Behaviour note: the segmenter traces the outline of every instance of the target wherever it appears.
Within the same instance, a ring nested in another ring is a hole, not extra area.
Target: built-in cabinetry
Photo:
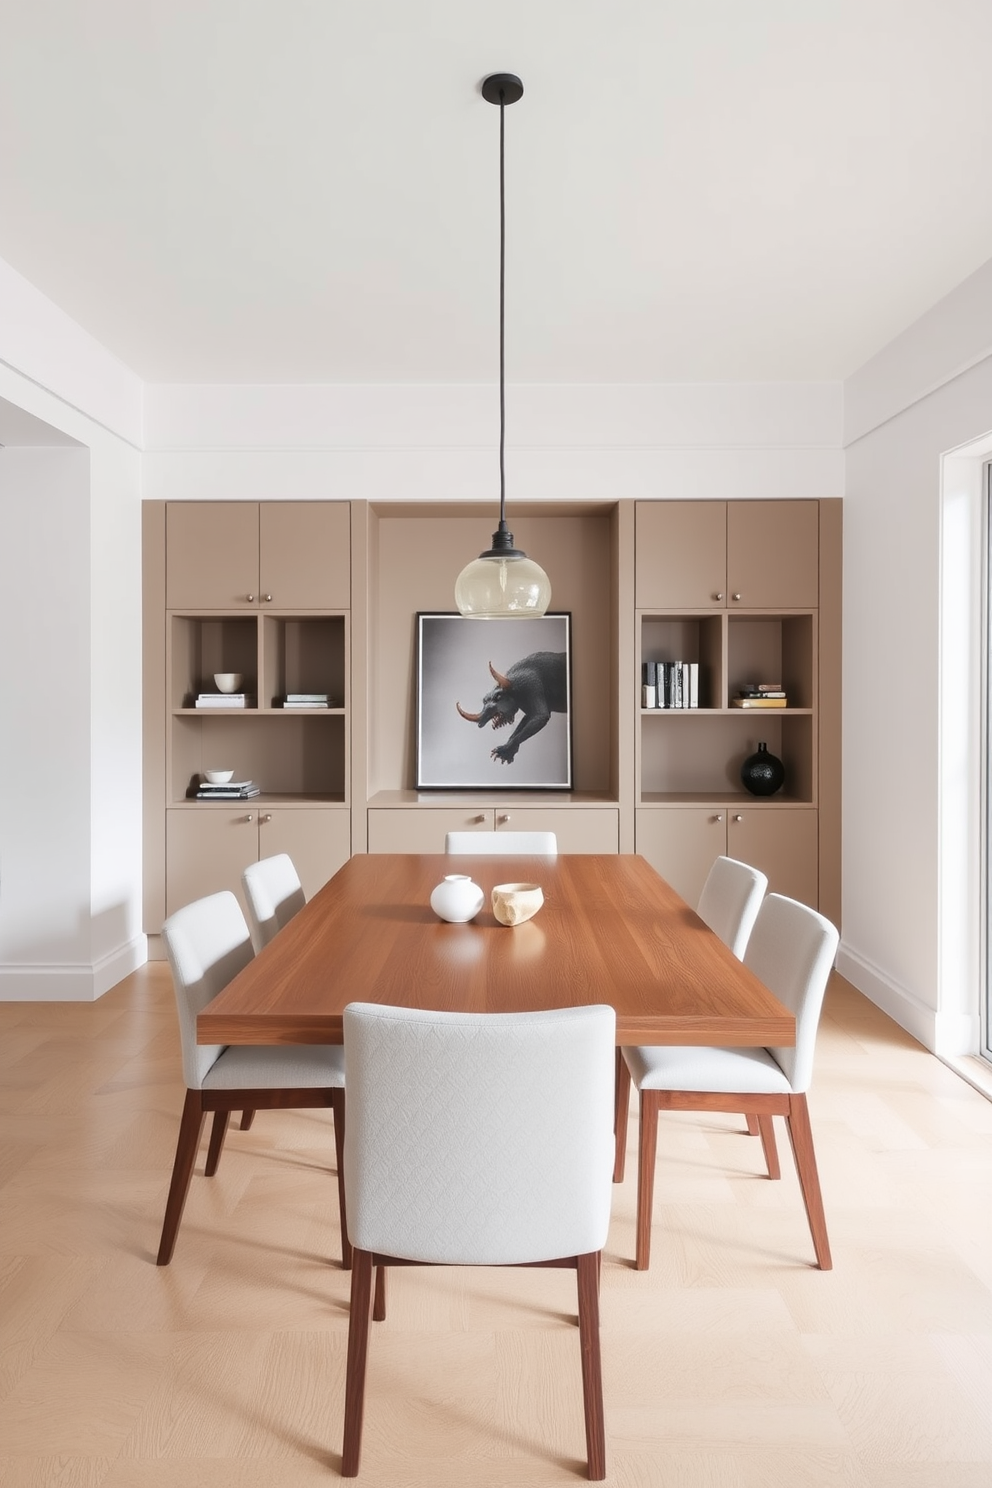
[[[160,795],[165,821],[149,875],[149,902],[156,905],[150,924],[194,898],[227,886],[241,895],[241,873],[250,861],[285,850],[293,857],[308,895],[314,893],[351,853],[348,704],[350,688],[350,508],[345,503],[172,503],[146,512],[145,585],[162,594],[166,603],[157,617],[146,603],[146,685],[160,694],[162,739]],[[243,801],[200,801],[193,798],[204,770],[229,768],[238,780],[254,780],[261,794]],[[241,673],[244,708],[197,708],[198,694],[215,691],[214,673]],[[327,693],[331,706],[289,709],[283,706],[287,693]]]
[[[310,894],[353,852],[442,851],[447,830],[552,829],[565,852],[641,852],[694,904],[714,856],[726,851],[765,869],[773,888],[814,904],[839,920],[840,662],[840,501],[647,501],[530,505],[512,514],[516,541],[546,566],[553,584],[552,609],[571,613],[573,791],[562,792],[416,790],[416,633],[418,612],[452,612],[454,577],[489,540],[493,513],[479,506],[388,502],[147,503],[145,556],[146,926],[154,934],[168,910],[221,886],[240,890],[240,871],[254,858],[288,850]],[[698,709],[642,709],[641,667],[644,660],[696,661],[700,676]],[[742,789],[739,765],[763,741],[784,760],[787,784],[771,799],[757,799]],[[189,798],[200,771],[219,766],[260,783],[262,795],[246,802],[206,803]],[[195,707],[196,696],[219,671],[241,672],[250,701],[245,710],[209,712]],[[741,682],[782,680],[789,707],[756,713],[731,706]],[[287,692],[328,692],[333,708],[289,711],[281,705]]]
[[[838,809],[839,761],[832,756],[840,696],[821,685],[822,650],[839,653],[839,610],[831,573],[821,574],[839,549],[839,503],[787,502],[637,502],[635,517],[635,625],[638,679],[643,661],[689,661],[699,665],[699,708],[641,709],[635,743],[635,847],[693,904],[715,855],[726,852],[767,872],[771,889],[816,905],[827,899],[834,915],[840,910],[829,833],[821,853],[819,819],[825,798],[830,810]],[[741,785],[740,766],[762,741],[785,763],[786,784],[774,797],[757,799]],[[742,683],[779,680],[788,696],[787,708],[742,710],[732,704]]]

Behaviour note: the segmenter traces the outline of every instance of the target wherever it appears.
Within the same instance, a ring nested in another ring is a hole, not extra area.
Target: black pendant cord
[[[505,436],[506,414],[505,383],[505,297],[506,223],[505,192],[505,108],[519,100],[523,93],[523,86],[519,78],[512,74],[494,74],[483,81],[482,92],[486,101],[500,107],[499,163],[500,231],[499,256],[499,414],[500,421],[499,444],[500,503],[498,530],[492,535],[492,546],[481,558],[521,559],[527,555],[514,547],[513,536],[508,532],[505,516]]]
[[[500,89],[500,141],[499,164],[500,209],[499,302],[499,377],[500,411],[499,464],[500,478],[500,512],[499,529],[502,533],[506,530],[505,515],[505,268],[505,155],[504,144],[505,94]]]

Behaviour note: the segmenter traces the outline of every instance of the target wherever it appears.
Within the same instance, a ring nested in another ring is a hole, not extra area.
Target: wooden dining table
[[[795,1043],[795,1017],[729,950],[665,880],[639,855],[562,855],[551,857],[378,854],[353,856],[197,1017],[197,1040],[205,1045],[342,1043],[342,1013],[348,1002],[374,1002],[437,1010],[497,1013],[607,1003],[616,1010],[617,1044],[787,1046]],[[484,909],[469,923],[441,922],[430,906],[431,891],[447,873],[469,874],[485,893]],[[490,907],[490,892],[496,884],[523,881],[540,884],[545,902],[533,919],[510,928],[497,922]]]

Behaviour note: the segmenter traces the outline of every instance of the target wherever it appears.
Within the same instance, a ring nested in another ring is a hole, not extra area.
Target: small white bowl
[[[207,782],[216,785],[228,783],[233,779],[234,769],[208,769],[203,772]]]
[[[212,675],[214,682],[220,692],[229,694],[237,691],[242,684],[242,674],[236,673],[221,673]]]
[[[543,904],[543,892],[540,886],[532,883],[507,883],[494,886],[491,896],[493,914],[499,923],[506,926],[519,925],[529,920],[536,914]]]

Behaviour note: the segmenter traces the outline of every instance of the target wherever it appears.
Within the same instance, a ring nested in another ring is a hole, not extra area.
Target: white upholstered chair
[[[259,952],[274,936],[306,903],[304,892],[293,862],[288,854],[283,853],[271,856],[251,864],[243,870],[242,878],[255,952]]]
[[[455,831],[446,833],[445,850],[446,854],[469,855],[531,855],[556,856],[558,851],[556,833],[549,831]]]
[[[826,1271],[832,1264],[805,1093],[811,1084],[815,1041],[823,999],[838,944],[838,933],[832,924],[817,912],[794,900],[772,893],[763,901],[742,960],[796,1017],[796,1046],[767,1049],[658,1046],[625,1048],[622,1053],[640,1097],[636,1267],[645,1270],[649,1263],[658,1116],[665,1109],[756,1113],[770,1124],[775,1113],[786,1117],[818,1265]],[[769,1160],[769,1177],[779,1177],[777,1157]]]
[[[359,1467],[370,1315],[386,1315],[382,1267],[394,1263],[473,1265],[561,1265],[577,1270],[579,1327],[589,1478],[606,1476],[598,1311],[599,1262],[610,1219],[615,1015],[610,1007],[594,1006],[514,1014],[459,1014],[355,1003],[344,1011],[344,1042],[349,1108],[345,1147],[345,1173],[353,1258],[342,1474],[355,1477]],[[378,1268],[372,1305],[372,1267]]]
[[[697,907],[697,914],[723,941],[738,959],[742,958],[768,884],[767,876],[750,865],[726,856],[719,856],[714,860],[702,890]],[[623,1182],[625,1167],[630,1089],[630,1071],[618,1050],[616,1090],[616,1152],[614,1182]],[[750,1112],[746,1113],[749,1134],[761,1134],[770,1167],[776,1164],[774,1131],[770,1117],[762,1118]]]
[[[725,856],[718,856],[712,865],[699,898],[697,912],[704,921],[724,942],[738,959],[742,959],[768,884],[766,875],[744,862]]]
[[[197,1154],[204,1115],[214,1113],[205,1169],[207,1177],[216,1173],[230,1112],[245,1109],[331,1107],[334,1119],[343,1261],[350,1264],[343,1181],[344,1099],[344,1061],[341,1046],[204,1046],[196,1042],[196,1016],[254,957],[248,927],[234,893],[223,891],[199,900],[177,911],[163,925],[162,934],[172,973],[179,1020],[184,1080],[187,1088],[157,1261],[162,1266],[171,1260]]]

